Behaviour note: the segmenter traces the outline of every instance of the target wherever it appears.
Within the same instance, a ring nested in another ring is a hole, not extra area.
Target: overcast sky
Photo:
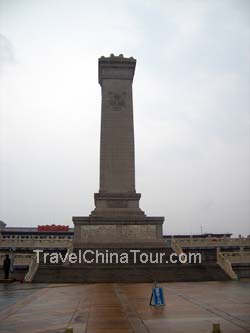
[[[135,57],[137,61],[134,83],[134,102],[136,165],[136,191],[142,194],[141,207],[148,215],[165,216],[164,233],[172,234],[210,232],[230,232],[244,235],[249,234],[249,147],[250,138],[249,121],[250,61],[250,2],[246,0],[175,0],[88,1],[78,0],[0,0],[0,159],[0,218],[10,226],[36,226],[40,224],[61,224],[72,225],[72,216],[87,216],[94,207],[93,193],[99,191],[99,155],[101,91],[98,81],[98,57],[112,53]]]

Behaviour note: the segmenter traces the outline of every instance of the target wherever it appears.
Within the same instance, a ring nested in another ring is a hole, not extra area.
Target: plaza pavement
[[[165,293],[166,306],[157,308],[149,306],[152,284],[91,284],[71,285],[21,284],[17,283],[7,284],[0,283],[0,333],[62,333],[69,326],[73,327],[74,333],[120,333],[135,332],[142,333],[146,332],[159,333],[195,332],[203,333],[212,332],[212,323],[219,323],[223,333],[250,332],[250,285],[249,281],[169,283],[161,283]]]

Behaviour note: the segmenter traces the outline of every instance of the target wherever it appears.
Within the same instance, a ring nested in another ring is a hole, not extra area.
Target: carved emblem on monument
[[[121,107],[125,107],[125,97],[126,93],[124,92],[121,94],[109,92],[110,98],[110,105],[112,106],[112,110],[117,111],[119,111],[123,108]]]

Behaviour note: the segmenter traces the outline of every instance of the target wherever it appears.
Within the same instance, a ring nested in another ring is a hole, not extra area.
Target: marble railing
[[[245,246],[250,246],[250,238],[221,238],[214,238],[210,237],[206,238],[195,238],[189,237],[191,238],[175,238],[175,241],[182,247],[205,247],[214,246],[218,247],[223,246],[240,246],[238,247]]]
[[[73,242],[70,244],[69,245],[67,249],[66,256],[67,254],[67,259],[65,263],[63,264],[66,266],[68,266],[70,264],[69,260],[69,256],[73,251]]]
[[[182,253],[183,253],[183,251],[179,243],[180,242],[177,242],[173,237],[171,240],[171,247],[176,254],[179,255]]]
[[[37,259],[37,254],[34,254],[31,259],[30,266],[29,264],[29,269],[26,275],[25,276],[24,281],[27,282],[32,282],[35,275],[38,269],[39,265],[39,263]]]
[[[32,239],[8,238],[4,238],[0,237],[0,249],[3,248],[33,248],[68,248],[72,243],[72,239],[62,239],[58,238],[44,239]]]
[[[235,272],[233,271],[231,263],[218,249],[217,254],[217,262],[219,265],[229,277],[232,280],[237,280],[238,278]]]
[[[21,265],[30,265],[31,260],[33,253],[26,253],[28,254],[22,253],[15,253],[14,256],[14,266]],[[4,265],[3,264],[4,259],[6,254],[4,253],[0,253],[0,266]]]
[[[237,251],[233,252],[222,252],[223,256],[227,259],[232,263],[250,263],[250,252],[248,251]]]

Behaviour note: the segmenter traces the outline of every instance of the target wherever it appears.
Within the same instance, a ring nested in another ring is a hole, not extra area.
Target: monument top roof
[[[113,53],[108,56],[109,57],[101,56],[99,59],[99,63],[100,61],[107,62],[113,61],[118,62],[136,62],[136,59],[132,57],[127,57],[127,58],[122,54],[115,56]]]

